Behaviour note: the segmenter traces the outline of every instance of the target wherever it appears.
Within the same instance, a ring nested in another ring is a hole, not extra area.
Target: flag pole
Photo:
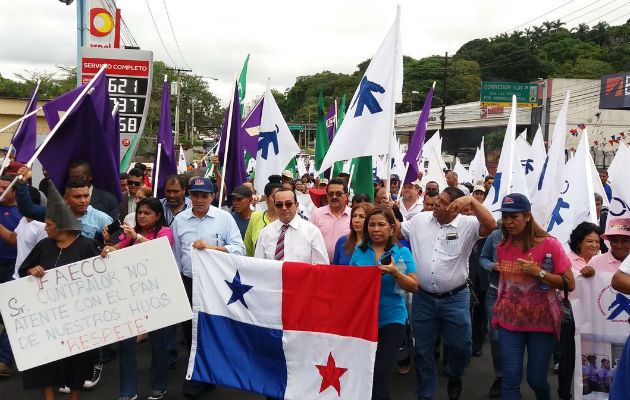
[[[162,144],[158,142],[157,147],[157,155],[155,169],[155,182],[153,182],[153,196],[157,198],[157,194],[159,177],[160,164],[161,156],[161,150]]]
[[[13,126],[21,122],[35,114],[39,112],[44,108],[40,107],[35,110],[29,113],[14,121],[8,125],[2,128],[0,128],[0,133],[1,133]]]
[[[507,194],[512,194],[512,172],[514,167],[513,163],[514,147],[516,146],[514,134],[510,131],[505,133],[510,135],[511,144],[510,149],[509,160],[508,164],[509,166],[508,170],[507,185]],[[516,113],[517,109],[516,104],[516,95],[513,95],[512,100],[512,112]],[[514,117],[515,125],[516,123],[516,114]],[[516,130],[516,126],[514,126],[514,130]]]
[[[46,137],[42,144],[38,147],[32,157],[26,164],[29,169],[43,150],[47,144],[72,112],[77,105],[84,96],[94,90],[92,86],[96,79],[106,70],[107,64],[104,64],[101,68],[88,83],[55,125],[51,131]],[[22,179],[23,175],[17,175],[9,185],[5,191],[0,197],[0,201],[2,201],[6,195],[18,180]]]
[[[352,182],[353,173],[355,166],[355,164],[351,162],[351,166],[349,174],[348,190],[350,190]]]
[[[12,142],[9,146],[7,153],[4,159],[0,168],[0,176],[2,176],[6,168],[10,163],[10,155],[11,153],[14,149]]]
[[[405,169],[404,176],[403,174],[402,186],[401,184],[398,192],[397,197],[399,200],[401,195],[401,194],[403,186],[404,186],[404,180],[407,174],[409,167],[410,163],[407,163]]]
[[[590,176],[586,176],[586,183],[587,191],[589,199],[589,216],[590,222],[597,224],[596,206],[595,204],[593,182]],[[588,170],[590,170],[592,176],[592,160],[589,150],[589,139],[587,129],[584,129],[583,134],[585,137],[584,143],[585,149],[585,154],[584,156],[585,160],[585,164]]]
[[[11,141],[12,141],[16,133],[20,131],[24,121],[29,117],[33,115],[42,110],[42,107],[40,107],[35,110],[25,115],[19,119],[4,127],[0,131],[0,133],[17,123],[19,123],[19,125],[13,133]],[[27,105],[26,110],[30,109],[32,105],[34,98],[38,92],[40,86],[41,80],[38,79],[35,88],[31,97]],[[2,173],[0,170],[0,176]]]
[[[234,95],[232,94],[230,102],[230,106],[228,116],[228,123],[226,131],[226,139],[224,151],[223,164],[223,170],[221,178],[221,185],[219,193],[218,208],[221,208],[224,191],[224,181],[226,174],[226,169],[230,138],[231,126],[234,104]],[[233,82],[236,84],[236,75]]]
[[[390,186],[391,164],[391,136],[388,142],[388,149],[387,158],[388,162],[387,167],[387,175],[386,196],[389,200],[390,194]],[[396,50],[399,39],[400,21],[401,6],[397,4],[396,24],[396,28],[394,46]],[[391,131],[395,133],[395,114],[396,94],[392,92],[391,117]],[[393,81],[395,85],[396,79],[396,68],[392,68]]]

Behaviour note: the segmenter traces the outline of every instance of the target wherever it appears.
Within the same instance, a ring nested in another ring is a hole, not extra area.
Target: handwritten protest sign
[[[0,308],[8,334],[17,366],[20,371],[93,349],[147,332],[178,323],[192,318],[192,313],[171,248],[166,238],[162,238],[113,252],[106,258],[96,257],[48,270],[40,280],[31,276],[0,285]]]

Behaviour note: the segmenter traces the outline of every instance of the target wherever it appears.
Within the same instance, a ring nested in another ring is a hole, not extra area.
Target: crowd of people
[[[586,222],[577,226],[571,235],[569,253],[533,219],[529,199],[518,192],[505,196],[501,203],[502,217],[499,224],[482,204],[494,181],[491,175],[475,185],[459,184],[457,174],[448,170],[444,189],[436,181],[423,182],[421,173],[415,182],[403,184],[395,174],[387,180],[374,179],[374,193],[350,193],[347,173],[328,179],[307,174],[295,179],[291,171],[271,176],[262,193],[256,193],[250,180],[218,200],[218,189],[223,183],[215,158],[213,179],[191,173],[166,177],[163,198],[154,198],[146,169],[140,163],[120,178],[123,202],[118,205],[113,195],[92,186],[92,166],[80,159],[70,164],[63,197],[46,178],[37,189],[30,185],[31,169],[13,161],[0,179],[0,194],[5,192],[15,176],[22,175],[17,185],[5,195],[0,208],[0,283],[26,275],[43,276],[48,269],[99,254],[103,255],[165,236],[172,247],[184,287],[191,303],[193,282],[191,247],[265,259],[336,265],[377,266],[382,274],[378,313],[378,341],[374,368],[372,400],[389,399],[392,368],[406,376],[414,359],[417,399],[434,399],[438,390],[438,361],[442,358],[449,400],[462,396],[462,379],[472,357],[480,357],[485,336],[489,332],[495,381],[489,383],[489,398],[520,399],[522,372],[526,368],[527,382],[539,400],[552,398],[547,372],[565,356],[558,349],[561,307],[555,289],[573,291],[578,273],[587,278],[601,272],[615,272],[612,284],[617,291],[630,294],[630,218],[611,218],[602,226]],[[119,400],[133,400],[139,397],[136,355],[136,337],[115,344],[37,367],[24,372],[24,388],[43,388],[44,399],[53,399],[57,391],[68,393],[77,400],[80,388],[93,388],[99,382],[103,364],[117,350],[120,379]],[[171,370],[178,357],[177,325],[150,332],[151,359],[149,399],[165,399]],[[584,392],[610,390],[615,371],[605,359],[598,369],[592,355],[583,356]],[[13,357],[5,331],[0,338],[0,377],[13,375]],[[183,398],[200,399],[213,385],[183,379]],[[181,327],[186,346],[192,344],[192,323],[186,320]],[[602,219],[606,220],[606,209],[599,210]]]

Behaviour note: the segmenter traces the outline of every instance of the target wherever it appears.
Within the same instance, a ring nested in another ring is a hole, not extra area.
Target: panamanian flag
[[[366,399],[371,397],[373,371],[378,332],[378,307],[381,275],[377,267],[315,265],[250,258],[209,250],[193,250],[193,340],[188,369],[187,379],[223,385],[282,399]]]

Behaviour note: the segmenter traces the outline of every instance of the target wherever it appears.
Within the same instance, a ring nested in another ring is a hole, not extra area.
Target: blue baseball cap
[[[508,213],[519,212],[531,212],[531,203],[525,195],[518,193],[512,193],[504,197],[499,211]]]
[[[189,192],[199,192],[212,193],[216,193],[216,187],[209,178],[197,177],[192,180],[189,188]]]
[[[396,174],[392,174],[390,177],[390,180],[393,181],[400,181],[400,177]]]
[[[374,177],[373,180],[373,184],[374,184],[376,185],[377,183],[379,186],[382,182],[380,178],[378,177]]]

